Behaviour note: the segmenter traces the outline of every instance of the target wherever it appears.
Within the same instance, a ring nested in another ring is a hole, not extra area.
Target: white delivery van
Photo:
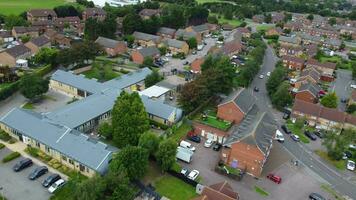
[[[276,131],[275,140],[276,140],[282,143],[284,142],[284,137],[282,133],[282,132],[277,129]]]
[[[182,147],[178,147],[177,150],[176,158],[183,161],[187,163],[190,163],[192,160],[193,152],[186,148]]]
[[[192,146],[192,144],[186,141],[183,140],[181,141],[179,146],[186,148],[194,152],[195,152],[195,147]]]

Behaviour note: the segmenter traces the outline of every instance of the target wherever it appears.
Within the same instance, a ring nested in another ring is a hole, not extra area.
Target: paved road
[[[322,181],[325,181],[331,185],[334,189],[343,194],[356,199],[356,184],[350,181],[351,178],[337,172],[333,166],[328,165],[321,160],[311,151],[304,145],[300,143],[296,143],[291,140],[290,137],[286,137],[286,141],[283,145],[287,151],[289,151],[293,156],[304,164],[315,176],[315,177]],[[263,112],[264,111],[269,112],[276,120],[279,126],[283,123],[282,114],[272,108],[270,101],[265,88],[266,79],[260,79],[256,76],[249,89],[251,90],[256,86],[260,88],[260,92],[254,94],[257,98],[257,103]],[[260,74],[266,74],[267,71],[273,71],[277,58],[274,53],[272,48],[268,47],[265,55],[263,64],[261,68]]]
[[[330,91],[335,91],[338,97],[339,97],[338,108],[339,110],[344,111],[345,111],[346,107],[346,103],[342,103],[341,100],[342,99],[347,99],[349,98],[351,93],[351,89],[350,86],[353,81],[352,80],[352,71],[340,69],[336,71],[337,73],[337,77],[335,81],[330,85]]]

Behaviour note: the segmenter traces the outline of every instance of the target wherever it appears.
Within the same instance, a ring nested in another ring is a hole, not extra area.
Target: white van
[[[194,152],[195,152],[195,147],[192,146],[192,144],[186,141],[182,140],[180,143],[180,146],[188,149]]]
[[[276,140],[282,143],[284,142],[284,137],[281,131],[277,130],[276,131],[275,140]]]

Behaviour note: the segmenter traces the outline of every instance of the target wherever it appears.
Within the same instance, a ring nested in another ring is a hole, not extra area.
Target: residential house
[[[349,26],[345,25],[341,26],[338,26],[336,27],[339,31],[340,34],[347,35],[351,35],[355,33],[356,33],[356,27]]]
[[[201,73],[201,66],[204,62],[204,58],[202,57],[198,58],[196,58],[190,65],[191,69],[191,73],[192,72],[196,74]]]
[[[53,21],[52,21],[46,20],[48,21],[36,21],[32,22],[31,26],[37,28],[40,33],[42,33],[46,31],[48,29],[53,28]]]
[[[59,45],[61,47],[70,47],[71,45],[71,39],[62,34],[57,32],[52,29],[48,29],[44,34],[44,36],[45,36],[50,40],[52,45]]]
[[[74,17],[70,17],[58,18],[57,19],[55,22],[56,29],[57,28],[61,30],[62,30],[66,27],[64,26],[75,26],[75,27],[80,25],[81,21],[80,23],[80,18],[77,16],[72,16]]]
[[[16,67],[16,61],[20,59],[26,59],[30,57],[31,57],[31,49],[30,49],[24,45],[18,45],[1,52],[0,53],[0,66],[3,66]]]
[[[235,29],[236,27],[233,25],[226,23],[224,24],[222,24],[221,27],[224,31],[231,31]]]
[[[136,50],[131,53],[131,57],[134,63],[141,64],[143,64],[145,58],[148,57],[152,57],[154,59],[158,58],[160,56],[160,52],[159,49],[153,46],[149,47],[148,47]]]
[[[31,22],[40,21],[55,21],[57,18],[57,14],[53,11],[55,10],[49,9],[32,9],[27,12],[27,21]]]
[[[115,56],[119,54],[122,54],[127,52],[127,46],[125,42],[121,41],[119,41],[103,37],[99,36],[96,40],[95,43],[99,44],[105,51],[107,55],[111,56]]]
[[[305,61],[303,58],[296,57],[284,55],[281,59],[283,63],[283,65],[289,69],[293,70],[297,70],[299,71],[303,70]]]
[[[159,9],[143,9],[139,12],[139,16],[143,19],[149,19],[154,16],[157,17],[159,17],[161,13],[161,10]]]
[[[164,39],[161,44],[167,47],[169,52],[173,55],[175,55],[179,53],[186,55],[189,53],[189,45],[184,41],[182,41],[174,39]]]
[[[333,77],[335,69],[336,69],[336,63],[328,62],[321,63],[314,59],[308,59],[306,63],[306,67],[313,67],[317,69],[317,70],[321,72],[321,79],[325,81],[329,81],[329,82],[334,80],[334,77]]]
[[[319,93],[322,89],[316,84],[309,82],[305,84],[303,84],[301,85],[295,95],[295,99],[296,99],[312,103],[317,103],[319,98]]]
[[[301,39],[302,44],[305,45],[315,44],[318,45],[322,43],[323,39],[322,37],[318,36],[314,36],[307,34],[305,34],[301,33],[303,34],[298,34],[298,35]]]
[[[326,27],[324,26],[328,25],[328,20],[326,18],[319,15],[313,15],[313,19],[311,23],[311,26],[316,27]]]
[[[283,29],[288,29],[292,31],[292,32],[297,31],[298,31],[303,27],[303,23],[298,21],[295,22],[291,21],[293,22],[289,22],[285,24],[284,23]]]
[[[328,30],[316,28],[310,28],[304,27],[300,29],[300,32],[313,36],[324,37],[328,38],[332,39],[331,38],[335,39],[339,37],[339,33],[335,31],[331,30]]]
[[[251,34],[251,32],[248,28],[242,27],[240,27],[236,29],[236,32],[238,32],[242,34],[242,37],[249,38],[250,38]]]
[[[296,47],[292,46],[287,46],[281,45],[279,49],[279,56],[281,56],[281,57],[286,55],[290,56],[299,57],[303,54],[303,48],[299,46]]]
[[[299,46],[301,41],[299,37],[292,37],[280,36],[278,40],[278,41],[282,47],[282,45],[285,46],[292,46],[297,47]]]
[[[204,123],[203,121],[193,121],[193,126],[194,134],[198,135],[206,139],[209,139],[217,143],[222,144],[225,142],[228,137],[230,133],[229,129],[221,129],[223,128],[211,126],[211,124]]]
[[[176,30],[171,28],[163,27],[162,27],[158,29],[157,34],[157,35],[162,37],[165,38],[173,39],[175,35]]]
[[[210,31],[209,27],[207,23],[203,24],[200,25],[187,27],[185,30],[189,32],[195,32],[201,35],[201,37],[210,33]]]
[[[14,41],[14,37],[12,35],[11,31],[0,31],[0,44]]]
[[[17,40],[23,36],[30,36],[31,38],[38,37],[39,35],[39,29],[36,27],[30,27],[18,26],[14,26],[12,30],[12,36]]]
[[[239,200],[239,195],[236,191],[235,193],[233,189],[231,186],[227,181],[223,181],[223,182],[215,184],[208,186],[197,185],[197,190],[199,194],[199,197],[194,198],[191,200]]]
[[[90,18],[94,18],[100,20],[98,21],[102,21],[105,20],[106,16],[106,12],[102,9],[100,8],[86,8],[83,12],[82,14],[82,18],[84,21]]]
[[[321,73],[316,69],[312,67],[306,67],[301,73],[299,77],[294,84],[294,87],[298,89],[301,85],[309,83],[309,82],[313,84],[318,84],[321,79]]]
[[[325,39],[322,44],[323,44],[323,47],[334,50],[339,50],[341,46],[342,42],[341,40],[337,39]]]
[[[222,47],[220,52],[225,55],[230,57],[237,54],[241,53],[243,51],[244,47],[241,42],[242,41],[237,40],[233,40],[229,42],[226,42]]]
[[[220,159],[227,165],[233,168],[237,168],[246,173],[251,175],[255,177],[260,177],[262,173],[264,165],[268,158],[270,151],[272,147],[273,141],[275,134],[277,128],[274,119],[265,112],[261,111],[255,103],[250,110],[249,110],[244,119],[235,131],[234,129],[223,145],[225,147],[222,149]]]
[[[275,23],[280,23],[284,22],[285,15],[283,14],[285,13],[279,12],[272,12],[271,14],[272,20],[271,18],[271,23],[277,24]]]
[[[283,30],[279,27],[276,27],[272,28],[266,31],[265,35],[268,36],[278,36],[282,34],[283,32]]]
[[[202,41],[202,36],[198,33],[194,31],[188,31],[184,29],[178,29],[175,34],[175,39],[181,40],[185,40],[186,41],[190,39],[191,38],[196,38],[196,39],[199,45]]]
[[[152,46],[156,46],[161,42],[161,38],[159,36],[145,33],[135,31],[133,34],[133,35],[135,38],[135,43],[136,43],[141,46],[146,47]]]
[[[265,16],[260,14],[261,15],[254,15],[252,18],[253,22],[258,23],[263,23],[265,19]]]
[[[316,55],[318,51],[318,46],[315,44],[310,44],[308,45],[304,45],[304,50],[306,54],[308,57],[308,58],[312,58],[312,57],[316,56]]]
[[[45,36],[43,35],[32,39],[24,45],[27,47],[32,50],[31,51],[32,55],[35,55],[40,49],[46,47],[50,47],[51,45],[51,41]]]

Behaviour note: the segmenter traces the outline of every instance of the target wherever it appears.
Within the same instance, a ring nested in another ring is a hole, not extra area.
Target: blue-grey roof
[[[155,100],[151,99],[144,95],[142,95],[141,98],[147,112],[153,115],[164,119],[168,119],[173,114],[175,114],[175,121],[178,121],[180,118],[182,114],[182,110],[178,108],[165,104],[161,101],[159,100]]]
[[[111,80],[103,83],[104,87],[112,87],[120,89],[122,89],[139,82],[143,81],[147,75],[151,74],[153,72],[148,68],[144,68],[128,74],[126,74]]]
[[[73,129],[68,128],[53,121],[40,114],[18,108],[15,108],[0,119],[1,123],[5,124],[9,127],[23,134],[23,135],[36,140],[60,152],[68,157],[81,163],[100,173],[104,173],[107,169],[108,163],[112,156],[112,151],[108,150],[108,146],[106,144],[90,139],[85,135]]]

